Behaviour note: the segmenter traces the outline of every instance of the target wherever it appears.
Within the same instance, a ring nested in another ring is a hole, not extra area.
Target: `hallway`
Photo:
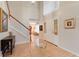
[[[79,2],[67,1],[34,1],[36,2],[28,1],[10,1],[4,1],[0,2],[0,39],[1,41],[5,41],[4,38],[8,41],[7,45],[6,43],[2,42],[0,42],[5,44],[3,45],[2,43],[0,46],[0,48],[4,47],[1,52],[0,55],[2,57],[5,51],[5,53],[5,54],[9,54],[6,51],[11,52],[12,52],[12,48],[13,49],[13,51],[12,55],[7,55],[9,58],[9,56],[12,57],[39,57],[37,56],[42,57],[72,57],[79,56],[79,25]],[[10,37],[15,36],[15,39],[11,38],[11,44],[9,44],[9,42],[7,38],[4,37],[8,37],[6,36]],[[13,47],[14,44],[15,46],[14,50]],[[13,41],[14,39],[14,43]],[[9,50],[11,51],[8,51]]]

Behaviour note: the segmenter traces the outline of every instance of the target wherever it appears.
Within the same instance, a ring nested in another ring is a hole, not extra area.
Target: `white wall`
[[[10,30],[13,34],[14,36],[15,34],[15,44],[17,45],[18,44],[29,43],[29,35],[26,34],[30,34],[28,32],[25,34],[21,32],[19,31],[21,30],[16,30],[16,28],[10,27],[8,28],[10,29],[9,32]]]
[[[9,5],[11,10],[11,13],[18,19],[20,19],[18,20],[22,22],[26,25],[28,25],[31,20],[29,19],[36,20],[38,19],[38,14],[39,16],[38,11],[38,3],[31,4],[33,3],[30,1],[9,1]]]
[[[57,45],[62,48],[67,50],[68,51],[69,51],[74,54],[79,56],[79,45],[78,47],[79,43],[79,35],[78,37],[79,33],[79,19],[78,21],[79,17],[79,2],[60,2],[59,5],[60,3],[60,8],[57,10],[53,12],[52,12],[49,14],[43,17],[46,17],[44,18],[46,21],[46,25],[47,23],[46,28],[47,26],[47,31],[46,35],[48,36],[49,41],[53,43],[57,41]],[[65,29],[64,26],[64,20],[67,19],[71,18],[74,17],[76,18],[76,28],[74,29]],[[58,37],[54,36],[52,33],[53,24],[52,24],[54,19],[58,19],[59,27],[59,32]],[[54,39],[58,38],[57,39],[57,40]]]
[[[27,17],[28,13],[26,11],[29,9],[26,9],[25,13],[23,12],[24,10],[21,2],[15,1],[16,2],[12,1],[10,2],[9,0],[9,5],[11,12],[12,15],[17,19],[26,25],[28,24],[28,19],[27,21],[28,18]],[[23,16],[26,14],[26,17]]]
[[[60,16],[59,21],[59,26],[60,24],[59,29],[60,30],[59,33],[60,31],[59,38],[60,38],[59,45],[64,48],[78,55],[79,55],[79,45],[78,47],[79,43],[79,35],[78,37],[79,33],[79,19],[78,21],[79,17],[79,2],[75,3],[69,5],[66,5],[59,9],[58,12],[60,13],[59,18]],[[74,29],[64,29],[64,20],[67,19],[71,18],[74,17],[76,18],[76,28]]]
[[[54,17],[56,16],[54,14],[56,13],[53,13],[49,14],[45,16],[44,17],[46,24],[46,33],[45,34],[47,38],[47,40],[57,45],[59,40],[59,36],[54,34],[54,22],[52,22],[56,19],[58,19],[58,17]],[[59,35],[59,32],[58,33]]]
[[[15,43],[16,41],[16,44],[20,44],[23,43],[28,42],[30,37],[29,36],[29,31],[20,24],[14,20],[15,19],[10,18],[9,23],[9,32],[10,30],[13,34],[13,35],[17,36],[15,37],[16,39]]]
[[[54,1],[49,1],[51,2],[46,1],[48,2],[44,2],[43,6],[44,4],[44,11],[43,16],[44,14],[44,19],[45,21],[43,22],[46,22],[46,31],[45,35],[47,38],[47,40],[55,44],[58,44],[59,39],[58,35],[55,35],[54,32],[54,25],[53,21],[56,19],[57,19],[59,18],[55,15],[57,15],[55,10],[58,8],[58,4],[55,4],[59,2]]]
[[[43,4],[43,8],[44,6],[43,11],[43,15],[47,15],[56,10],[59,6],[58,3],[60,2],[54,1],[44,1]]]

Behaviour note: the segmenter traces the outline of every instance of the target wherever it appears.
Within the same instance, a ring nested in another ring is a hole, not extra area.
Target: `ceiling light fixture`
[[[32,3],[35,3],[35,1],[32,1]]]

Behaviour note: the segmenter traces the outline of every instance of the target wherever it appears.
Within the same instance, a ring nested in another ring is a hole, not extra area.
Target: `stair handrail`
[[[28,28],[21,22],[12,15],[10,13],[10,17],[11,17],[24,27],[28,30],[31,30]]]

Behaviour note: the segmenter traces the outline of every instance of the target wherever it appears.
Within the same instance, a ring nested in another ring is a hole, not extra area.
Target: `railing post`
[[[30,26],[29,25],[29,29],[30,41],[29,45],[30,51],[30,56],[31,54],[31,46],[32,40],[31,36],[32,32],[31,34],[32,27]]]
[[[32,33],[31,34],[32,27],[30,26],[29,25],[30,30],[29,28],[30,33],[29,31],[30,39],[30,45],[32,41],[31,35]]]

